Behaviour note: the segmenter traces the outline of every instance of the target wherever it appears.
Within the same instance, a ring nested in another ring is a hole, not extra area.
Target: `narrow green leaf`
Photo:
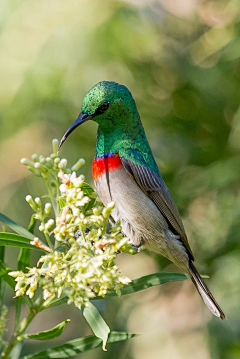
[[[9,240],[14,240],[26,243],[30,243],[31,240],[28,238],[14,233],[6,232],[0,232],[0,239]]]
[[[2,245],[0,248],[0,260],[3,261],[4,261],[5,249],[4,245],[3,247]]]
[[[0,214],[0,221],[4,223],[8,226],[14,231],[20,235],[21,235],[32,240],[34,239],[34,235],[27,230],[23,227],[16,223],[6,216],[1,213]]]
[[[21,337],[24,339],[28,339],[43,340],[48,340],[53,339],[61,335],[63,330],[66,325],[70,320],[68,319],[60,323],[51,329],[37,333],[33,334],[25,334]]]
[[[0,276],[10,287],[14,289],[15,287],[15,283],[14,279],[10,276],[7,274],[11,271],[12,271],[10,268],[6,267],[2,261],[0,261]]]
[[[4,290],[4,285],[3,280],[0,275],[0,308],[1,308],[3,304]],[[5,248],[4,246],[0,246],[0,261],[3,263],[4,262]]]
[[[0,239],[0,246],[11,246],[15,247],[28,248],[32,249],[39,250],[43,251],[44,250],[40,248],[30,244],[22,242],[17,241],[9,240]]]
[[[21,248],[19,253],[18,260],[18,270],[22,270],[23,272],[27,272],[26,266],[27,267],[31,266],[30,265],[30,256],[31,250],[27,248]]]
[[[31,253],[30,249],[25,248],[21,248],[19,253],[18,260],[18,270],[23,270],[21,271],[25,272],[27,271],[26,268],[30,266],[30,257]],[[28,231],[33,234],[36,223],[36,219],[34,213],[31,217],[31,219],[28,227]]]
[[[11,359],[19,359],[24,343],[24,341],[20,341],[22,342],[18,342],[14,347],[12,350],[10,356],[11,354]]]
[[[102,339],[103,344],[102,347],[103,350],[106,350],[106,345],[109,333],[110,333],[110,329],[96,308],[92,303],[89,303],[89,306],[84,308],[82,312],[83,312],[83,315],[87,321],[91,328],[93,332],[98,338]]]
[[[121,290],[121,295],[131,294],[151,287],[173,281],[180,281],[184,280],[189,279],[189,276],[183,273],[166,271],[163,271],[155,273],[145,276],[132,280],[132,282],[125,286]],[[105,296],[105,297],[109,297],[116,296],[116,292],[113,290],[108,292]],[[102,297],[98,297],[95,299],[99,299]]]
[[[35,215],[34,213],[31,217],[30,222],[28,226],[28,231],[33,234],[34,233],[34,229],[37,221],[35,217]]]
[[[102,340],[93,335],[69,341],[59,346],[39,352],[22,357],[19,359],[60,359],[73,357],[80,353],[86,352],[88,350],[96,348],[101,346]],[[140,334],[134,334],[123,332],[110,332],[108,339],[108,343],[112,343],[129,339],[137,336]]]
[[[0,246],[11,246],[25,248],[33,249],[42,251],[44,250],[34,245],[31,245],[30,242],[31,241],[30,239],[20,235],[14,233],[4,232],[0,232]]]

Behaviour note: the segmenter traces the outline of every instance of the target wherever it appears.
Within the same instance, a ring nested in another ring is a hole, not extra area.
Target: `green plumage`
[[[114,82],[109,82],[103,81],[94,86],[84,97],[82,108],[82,112],[93,116],[97,108],[105,101],[109,102],[109,107],[107,111],[100,116],[93,117],[93,120],[99,124],[97,135],[97,143],[95,155],[101,157],[110,153],[119,153],[120,157],[124,157],[132,161],[136,164],[143,165],[160,174],[148,142],[133,98],[130,91],[124,86]]]

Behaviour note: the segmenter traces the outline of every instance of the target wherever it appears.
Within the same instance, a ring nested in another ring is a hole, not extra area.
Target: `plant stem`
[[[9,355],[12,350],[15,346],[16,344],[22,340],[21,336],[34,318],[38,313],[41,309],[42,305],[42,301],[40,304],[38,302],[38,306],[31,307],[28,314],[20,323],[17,329],[15,330],[11,340],[8,342],[6,347],[2,353],[1,356],[2,359],[9,359]]]
[[[54,251],[54,247],[52,243],[48,234],[48,231],[46,230],[45,229],[44,234],[46,239],[49,247],[53,250],[51,251]]]

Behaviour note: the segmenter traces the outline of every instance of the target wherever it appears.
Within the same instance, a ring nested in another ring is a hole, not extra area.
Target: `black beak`
[[[89,115],[81,112],[78,117],[72,124],[65,133],[61,140],[59,145],[58,150],[59,151],[62,145],[73,130],[83,123],[93,118]]]

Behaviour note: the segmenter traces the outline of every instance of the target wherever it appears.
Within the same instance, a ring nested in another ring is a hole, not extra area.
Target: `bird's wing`
[[[193,255],[187,239],[187,238],[180,215],[177,207],[168,189],[160,175],[147,167],[138,164],[134,164],[131,160],[127,159],[123,156],[120,156],[124,167],[129,174],[133,177],[135,181],[145,194],[151,199],[162,214],[168,223],[170,228],[174,234],[179,235],[180,239],[183,243],[187,249],[190,255],[190,259],[194,260],[193,259]]]

